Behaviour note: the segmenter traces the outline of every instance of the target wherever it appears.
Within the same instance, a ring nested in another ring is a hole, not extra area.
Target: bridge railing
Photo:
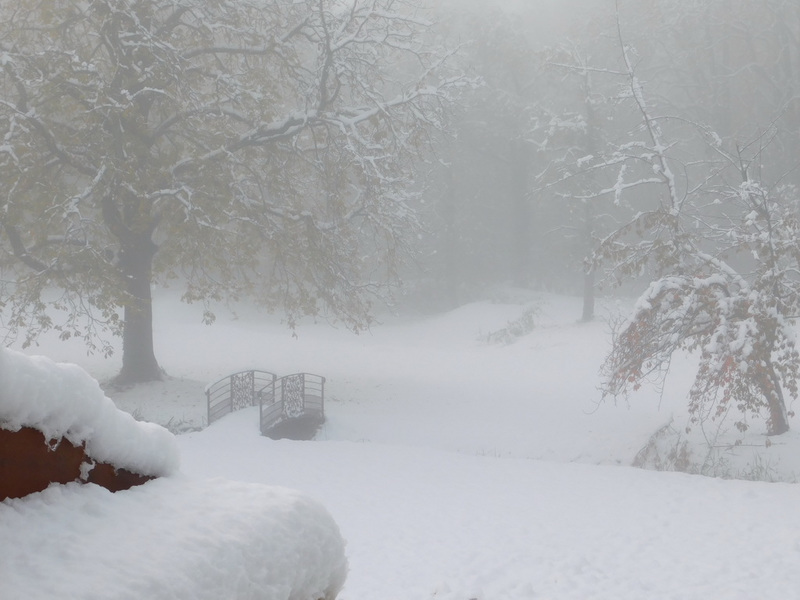
[[[308,373],[296,373],[272,380],[257,392],[259,398],[260,414],[260,427],[262,434],[266,434],[269,429],[282,422],[290,419],[313,418],[324,420],[324,397],[325,377]]]
[[[207,421],[209,425],[220,418],[230,413],[245,407],[254,406],[259,403],[259,391],[271,385],[276,381],[277,377],[274,373],[258,370],[248,370],[229,375],[206,387],[207,405]]]

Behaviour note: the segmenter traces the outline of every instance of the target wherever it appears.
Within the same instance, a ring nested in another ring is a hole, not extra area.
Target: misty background
[[[0,580],[11,595],[129,596],[138,589],[166,597],[286,596],[276,578],[325,571],[313,519],[287,517],[286,503],[265,501],[265,486],[283,486],[322,500],[347,541],[346,599],[611,598],[787,598],[799,587],[796,484],[800,470],[800,435],[794,410],[800,391],[796,322],[800,314],[800,101],[800,3],[787,0],[23,0],[0,2],[0,316],[5,346],[0,356],[0,422],[47,425],[54,410],[65,436],[103,436],[117,453],[159,463],[166,453],[129,432],[170,428],[182,473],[115,495],[75,482],[0,504],[0,539],[13,540],[0,563]],[[325,420],[311,442],[269,439],[258,426],[279,374],[298,391],[301,371],[324,383]],[[211,424],[212,390],[226,390],[220,405],[233,413]],[[298,532],[310,535],[307,553],[290,550]],[[255,370],[270,369],[271,386],[256,388]],[[288,531],[285,538],[264,527],[259,515]],[[125,433],[110,420],[119,417],[135,428]]]
[[[584,278],[585,259],[602,239],[639,211],[652,207],[661,190],[643,187],[614,191],[619,168],[589,168],[624,144],[641,139],[641,118],[627,100],[615,11],[618,6],[622,41],[635,51],[635,69],[652,106],[673,144],[681,193],[719,175],[720,169],[705,136],[712,131],[725,147],[747,154],[752,171],[772,185],[797,184],[799,28],[800,15],[794,3],[765,1],[753,2],[498,2],[442,3],[449,35],[468,41],[459,58],[466,69],[480,77],[483,85],[463,99],[452,116],[452,136],[437,146],[440,162],[425,181],[428,233],[423,263],[431,280],[419,279],[412,284],[427,298],[449,307],[476,297],[484,286],[503,282],[571,294],[585,294],[587,285],[601,286],[605,294],[615,290],[599,268],[595,280]],[[642,272],[643,279],[625,292],[639,291],[649,275]]]
[[[91,352],[114,352],[106,333],[123,336],[122,380],[148,381],[162,374],[152,347],[152,288],[167,285],[182,290],[184,301],[205,306],[204,321],[212,323],[220,306],[230,299],[255,298],[268,310],[285,314],[290,327],[309,314],[362,331],[384,303],[396,310],[444,311],[486,296],[500,284],[584,297],[581,320],[593,319],[595,294],[639,294],[651,280],[683,268],[688,246],[727,260],[747,276],[763,258],[734,232],[754,210],[740,186],[753,184],[788,215],[797,202],[800,50],[800,8],[790,1],[568,0],[447,1],[387,0],[377,10],[366,3],[233,3],[189,8],[155,2],[36,5],[6,6],[0,40],[3,56],[0,165],[3,175],[2,295],[8,339],[31,344],[46,330],[84,339]],[[669,227],[640,220],[642,214],[675,214],[677,238],[667,241]]]

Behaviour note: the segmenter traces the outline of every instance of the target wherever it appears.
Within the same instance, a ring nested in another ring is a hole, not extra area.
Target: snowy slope
[[[610,320],[630,307],[613,302],[602,303],[595,323],[577,323],[582,308],[578,298],[513,290],[497,301],[470,304],[442,315],[419,317],[384,317],[382,324],[359,336],[324,323],[302,323],[295,337],[280,320],[244,307],[233,316],[222,309],[214,326],[200,325],[200,310],[179,303],[172,294],[162,294],[156,306],[157,352],[172,380],[131,390],[110,392],[119,406],[152,421],[180,428],[202,427],[206,413],[203,386],[232,372],[255,367],[282,374],[304,371],[326,376],[327,423],[319,439],[431,447],[471,454],[597,464],[631,464],[656,431],[671,423],[674,431],[660,446],[674,447],[688,440],[696,465],[709,463],[715,473],[734,475],[769,471],[774,478],[794,481],[800,472],[800,419],[792,419],[794,431],[773,440],[767,449],[763,421],[752,420],[750,432],[742,437],[733,425],[733,418],[701,423],[687,436],[686,396],[693,377],[691,357],[676,357],[664,391],[645,386],[626,403],[601,402],[599,370],[610,344]],[[47,344],[48,351],[63,360],[80,360],[99,379],[109,379],[119,367],[118,362],[80,356],[80,346]],[[536,309],[535,329],[510,344],[486,342],[487,335],[501,330],[532,306]]]
[[[578,299],[550,295],[537,295],[514,302],[484,302],[467,305],[444,315],[414,318],[389,316],[370,332],[359,335],[321,323],[302,323],[295,337],[279,320],[244,308],[233,318],[222,311],[215,326],[201,326],[199,312],[166,295],[156,307],[158,356],[173,380],[136,390],[110,391],[118,405],[154,422],[181,421],[201,426],[206,415],[203,385],[245,368],[259,368],[282,374],[303,371],[325,375],[329,422],[321,436],[326,439],[429,446],[470,453],[608,464],[629,463],[655,430],[670,421],[675,411],[683,411],[683,402],[663,402],[653,390],[646,390],[629,407],[600,404],[598,371],[609,345],[608,325],[601,319],[588,325],[575,322],[581,311]],[[532,304],[539,312],[536,330],[510,345],[485,342],[486,335],[501,329]],[[101,380],[111,377],[119,365],[93,356],[80,361]],[[60,347],[58,359],[75,360],[76,350]],[[676,387],[690,385],[684,374],[678,373]]]
[[[290,487],[319,500],[331,513],[347,543],[350,572],[340,597],[344,600],[597,599],[619,600],[702,599],[782,600],[795,597],[800,586],[800,524],[794,508],[800,501],[800,486],[720,480],[682,474],[644,471],[627,467],[656,429],[672,421],[678,431],[685,425],[685,392],[691,381],[691,358],[678,360],[664,394],[645,388],[626,405],[598,404],[598,369],[609,343],[607,323],[578,324],[579,300],[548,295],[526,296],[502,303],[475,303],[442,316],[387,318],[369,334],[356,336],[324,324],[303,323],[295,339],[278,320],[243,308],[233,317],[220,313],[214,327],[201,326],[198,312],[163,294],[157,302],[157,353],[172,380],[113,393],[116,403],[158,422],[203,422],[203,386],[230,372],[254,366],[282,373],[309,371],[326,376],[328,422],[316,442],[273,441],[260,436],[253,409],[230,415],[203,431],[178,436],[183,476],[191,480],[213,478]],[[721,464],[738,460],[789,479],[800,470],[800,444],[795,433],[765,442],[762,423],[755,421],[741,444],[713,456]],[[101,380],[112,376],[119,363],[81,355],[80,348],[46,341],[38,350],[56,358],[80,362]],[[508,345],[488,343],[485,335],[501,329],[532,304],[539,306],[536,329]],[[718,443],[731,434],[726,422],[704,423],[703,432]],[[202,518],[190,518],[180,529],[202,528]],[[40,542],[20,533],[22,547]]]
[[[325,502],[347,541],[350,572],[341,600],[470,600],[599,599],[608,600],[785,600],[797,597],[800,581],[800,486],[720,480],[676,473],[659,473],[624,467],[565,464],[532,460],[473,456],[434,449],[368,443],[275,441],[259,437],[253,409],[223,418],[203,432],[180,436],[184,471],[192,475],[224,476],[243,481],[264,481],[299,489]]]

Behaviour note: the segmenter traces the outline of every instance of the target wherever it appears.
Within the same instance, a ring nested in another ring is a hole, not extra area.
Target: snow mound
[[[217,479],[198,481],[179,476],[161,479],[114,494],[98,486],[73,484],[54,486],[25,498],[0,502],[0,540],[25,540],[24,547],[18,545],[0,561],[3,597],[35,600],[57,598],[170,600],[174,599],[213,600],[232,598],[239,600],[333,600],[343,585],[348,571],[343,542],[337,525],[321,505],[298,492],[280,488]]]
[[[13,431],[26,427],[32,427],[42,432],[47,439],[66,439],[78,447],[85,442],[86,454],[96,460],[143,475],[160,476],[176,473],[179,466],[179,451],[174,436],[161,426],[152,423],[138,422],[129,414],[119,410],[110,399],[106,397],[96,380],[76,365],[57,363],[43,356],[30,356],[6,349],[0,350],[0,427]]]

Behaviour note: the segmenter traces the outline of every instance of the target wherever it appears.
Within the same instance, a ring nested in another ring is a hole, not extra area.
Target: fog
[[[799,8],[786,2],[678,2],[512,1],[502,2],[441,2],[442,23],[463,47],[460,58],[466,70],[480,78],[482,86],[461,98],[453,118],[454,137],[436,149],[446,167],[426,182],[430,232],[426,267],[432,276],[428,297],[437,296],[443,305],[454,305],[481,294],[480,289],[502,282],[573,294],[590,293],[586,286],[608,293],[620,282],[627,294],[641,289],[658,269],[609,279],[615,261],[598,261],[592,278],[585,277],[586,257],[597,256],[598,243],[638,212],[651,209],[664,200],[665,188],[651,178],[654,142],[643,124],[657,121],[667,151],[662,158],[675,174],[676,195],[692,194],[686,205],[725,204],[714,218],[739,218],[722,191],[740,185],[743,171],[770,187],[797,183],[797,131],[800,123],[796,90],[800,83]],[[634,79],[643,104],[639,105],[630,88]]]
[[[114,456],[164,458],[164,449],[141,432],[157,432],[182,472],[113,495],[76,481],[0,503],[1,589],[13,597],[314,598],[336,596],[343,571],[340,534],[329,518],[296,517],[269,489],[273,484],[298,489],[325,503],[345,539],[350,571],[342,599],[615,598],[786,598],[797,586],[798,487],[762,482],[798,482],[800,435],[792,405],[800,395],[800,362],[796,327],[800,306],[800,5],[796,0],[48,0],[0,3],[0,332],[0,427],[31,427],[84,444],[100,438]],[[289,424],[307,415],[307,398],[315,399],[314,441],[272,440],[260,432],[265,407]],[[325,564],[334,565],[331,585],[295,592],[277,583]],[[753,481],[724,481],[640,471],[631,466]],[[337,549],[327,560],[318,551],[320,523]],[[219,419],[212,423],[212,391],[223,389]],[[288,406],[271,373],[287,375]],[[309,536],[301,551],[291,550],[298,531]],[[57,365],[33,352],[83,367]],[[307,394],[304,373],[319,386]],[[112,416],[97,423],[98,405]],[[95,466],[79,466],[84,481]]]
[[[637,294],[662,277],[729,274],[736,289],[755,285],[794,286],[794,233],[800,116],[800,7],[783,0],[632,0],[606,1],[350,0],[199,4],[190,10],[144,0],[132,8],[105,1],[62,14],[40,3],[0,7],[0,115],[3,225],[0,290],[6,301],[8,339],[32,343],[47,331],[84,340],[91,352],[114,353],[113,334],[124,336],[122,379],[157,380],[162,373],[153,349],[153,290],[175,285],[186,302],[203,304],[206,324],[229,299],[255,298],[267,312],[283,314],[290,327],[309,315],[362,332],[374,322],[376,307],[440,313],[492,295],[497,288],[512,287],[584,298],[580,319],[592,320],[596,294]]]

